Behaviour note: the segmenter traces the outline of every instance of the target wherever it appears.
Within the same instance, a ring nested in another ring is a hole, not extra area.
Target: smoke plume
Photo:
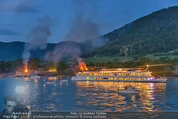
[[[67,42],[62,42],[56,45],[55,49],[53,50],[55,51],[48,52],[45,57],[45,59],[49,61],[58,62],[59,60],[59,59],[63,58],[72,57],[76,57],[80,56],[81,52],[80,46],[76,43],[74,42],[69,42],[65,41]]]
[[[62,44],[59,43],[52,52],[48,52],[45,57],[47,61],[48,60],[51,60],[55,62],[62,58],[63,57],[69,56],[70,57],[80,57],[82,51],[80,45],[76,45],[77,43],[82,44],[82,43],[84,44],[88,43],[93,47],[90,47],[91,50],[94,46],[95,47],[103,46],[107,40],[100,37],[99,25],[90,18],[87,18],[85,15],[85,9],[84,5],[86,5],[84,0],[76,0],[77,4],[78,4],[77,11],[80,11],[76,13],[75,12],[75,17],[73,21],[72,20],[72,25],[68,32],[65,36],[63,40],[64,43]],[[94,14],[97,12],[97,6],[94,2],[94,4],[90,4],[95,6],[96,10],[92,11],[91,15],[92,14]],[[94,18],[96,15],[91,16]],[[94,11],[95,13],[93,13]],[[68,43],[69,42],[71,43]]]
[[[49,17],[47,16],[43,16],[45,17],[38,18],[37,21],[37,25],[32,28],[30,32],[29,32],[27,36],[29,41],[27,42],[29,43],[26,43],[24,52],[23,53],[23,61],[25,62],[29,60],[30,56],[30,52],[31,50],[42,49],[46,48],[48,38],[51,34],[50,28],[51,24],[50,23],[51,21]]]
[[[100,34],[98,25],[90,20],[91,19],[83,19],[85,18],[81,15],[83,14],[78,14],[75,19],[71,28],[65,37],[64,40],[67,41],[83,42],[87,40],[97,38],[99,35]]]

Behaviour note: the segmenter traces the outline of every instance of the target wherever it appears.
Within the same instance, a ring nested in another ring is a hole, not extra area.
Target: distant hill
[[[126,53],[128,56],[145,55],[153,53],[168,52],[172,50],[178,49],[178,6],[174,6],[176,7],[172,7],[165,9],[160,10],[146,16],[140,18],[128,24],[109,33],[102,36],[110,40],[102,47],[95,47],[93,51],[92,49],[93,49],[91,45],[92,44],[87,41],[86,43],[72,43],[74,42],[69,43],[70,41],[61,42],[57,44],[50,44],[52,43],[47,44],[47,47],[43,50],[39,49],[31,52],[33,58],[34,57],[38,57],[42,59],[44,58],[45,54],[49,51],[53,51],[56,46],[57,45],[61,47],[62,49],[62,45],[66,44],[70,46],[72,44],[71,43],[80,48],[82,53],[82,56],[86,57],[101,56],[124,56]],[[20,42],[12,42],[8,43],[0,42],[0,60],[10,60],[14,59],[21,58],[24,50],[24,44],[26,43]]]
[[[87,42],[83,43],[79,43],[71,41],[62,41],[64,42],[54,43],[48,43],[45,49],[41,50],[42,49],[38,49],[30,51],[31,57],[37,57],[41,59],[44,59],[46,54],[50,52],[53,52],[57,45],[57,50],[55,57],[59,56],[59,57],[63,58],[75,56],[76,51],[72,51],[76,48],[78,49],[84,54],[89,52],[89,49],[91,49],[91,44]],[[17,59],[22,58],[23,53],[25,44],[25,42],[10,42],[6,43],[4,42],[0,42],[0,60],[4,60],[8,61],[9,60],[13,60]],[[61,54],[62,56],[62,57],[60,56]],[[52,57],[51,59],[53,59]],[[69,49],[71,50],[68,50]],[[69,51],[66,51],[67,50]]]
[[[154,12],[153,13],[146,16],[140,18],[124,26],[109,33],[104,35],[104,37],[108,38],[109,42],[103,47],[99,48],[92,53],[92,55],[97,55],[101,56],[108,55],[118,55],[122,56],[125,55],[123,51],[127,52],[128,56],[140,55],[144,55],[152,53],[163,52],[167,52],[178,48],[178,6],[174,6],[176,7],[169,7],[168,9],[164,9]]]
[[[19,58],[23,55],[22,54],[24,47],[24,43],[22,42],[12,42],[8,43],[0,42],[0,60],[10,60]]]
[[[20,58],[22,58],[23,50],[24,52],[24,47],[25,43],[23,42],[10,42],[8,43],[0,42],[0,60],[12,60]],[[39,49],[31,52],[32,54],[31,58],[32,57],[36,57],[43,58],[47,51],[52,51],[54,48],[56,44],[49,44],[51,43],[47,44],[47,47],[43,50],[41,50]]]
[[[46,54],[49,52],[53,52],[57,45],[57,50],[59,50],[55,53],[58,53],[54,56],[57,57],[59,55],[63,55],[62,59],[63,58],[68,57],[75,56],[75,54],[71,54],[76,52],[72,51],[75,48],[79,49],[83,53],[89,52],[86,50],[90,49],[89,44],[83,43],[78,43],[71,41],[62,41],[64,42],[54,43],[48,43],[45,49],[41,50],[42,49],[38,49],[30,51],[31,57],[37,57],[41,59],[44,59]],[[25,45],[25,42],[10,42],[6,43],[4,42],[0,42],[0,60],[4,60],[8,61],[9,60],[13,60],[17,59],[22,58],[23,53]],[[70,50],[67,52],[68,51],[64,51],[68,49],[72,49]],[[52,57],[51,59],[53,59]]]

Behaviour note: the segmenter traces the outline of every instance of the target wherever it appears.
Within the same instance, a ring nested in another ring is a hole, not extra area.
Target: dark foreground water
[[[112,111],[116,112],[117,111],[125,112],[138,111],[138,112],[143,111],[163,111],[161,112],[168,111],[178,111],[178,79],[169,79],[167,83],[140,83],[118,82],[102,82],[76,81],[71,81],[68,78],[67,81],[60,81],[60,79],[50,78],[42,78],[38,80],[31,81],[31,82],[26,79],[20,78],[22,79],[10,78],[0,78],[0,110],[4,109],[3,108],[3,102],[5,97],[9,94],[16,94],[15,90],[16,86],[24,86],[24,104],[30,107],[31,111],[35,111],[39,110],[44,111],[99,111],[104,111],[108,112]],[[118,88],[121,89],[128,85],[132,85],[140,90],[140,94],[135,95],[127,94],[118,94]],[[50,80],[54,80],[56,84],[46,84],[45,82]]]

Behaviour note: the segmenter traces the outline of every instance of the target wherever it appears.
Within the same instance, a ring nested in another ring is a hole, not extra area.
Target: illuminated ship
[[[163,83],[167,82],[167,78],[164,77],[160,77],[155,75],[147,69],[139,68],[109,68],[111,69],[107,68],[106,69],[102,69],[97,71],[87,71],[89,70],[79,72],[74,76],[73,76],[71,80],[78,81],[118,81],[135,82],[163,82]]]

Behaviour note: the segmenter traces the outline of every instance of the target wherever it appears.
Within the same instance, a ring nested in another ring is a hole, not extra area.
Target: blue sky
[[[66,36],[70,30],[78,14],[82,15],[83,19],[88,19],[97,25],[98,31],[98,35],[102,35],[106,33],[110,32],[136,19],[149,14],[160,9],[178,5],[178,0],[0,0],[0,41],[6,42],[15,41],[24,41],[24,42],[28,41],[28,35],[31,30],[38,24],[37,19],[41,17],[47,16],[51,19],[51,23],[50,28],[51,33],[48,39],[48,42],[56,43],[62,41]],[[79,26],[76,30],[80,29]]]

